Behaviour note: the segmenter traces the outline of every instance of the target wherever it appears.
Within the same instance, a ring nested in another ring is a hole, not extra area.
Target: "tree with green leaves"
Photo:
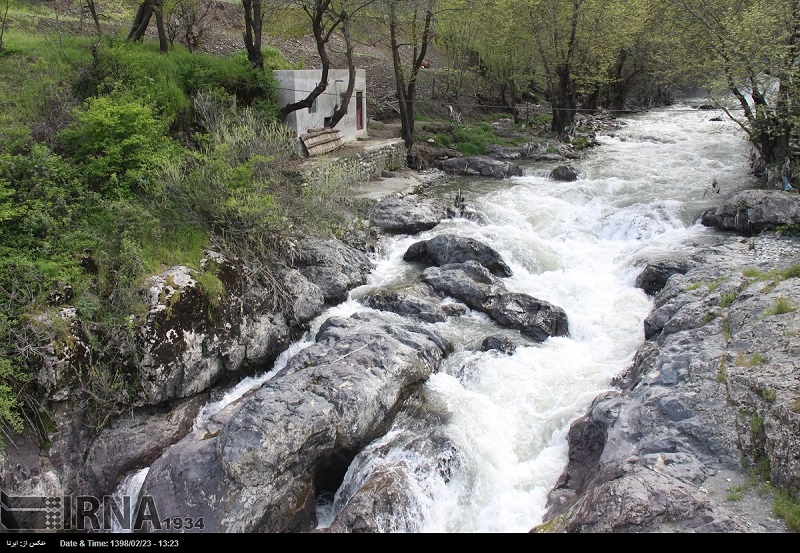
[[[619,0],[530,0],[527,8],[531,39],[541,67],[545,94],[552,107],[552,131],[558,134],[567,134],[572,127],[580,95],[595,92],[608,78],[610,69],[625,37],[623,25],[629,3]]]
[[[777,1],[769,0],[679,0],[686,16],[685,25],[690,34],[694,55],[688,60],[707,75],[705,83],[709,90],[723,90],[732,95],[738,104],[738,110],[726,109],[729,115],[747,134],[757,153],[757,169],[773,167],[773,175],[780,171],[786,176],[798,169],[793,166],[791,146],[800,113],[800,52],[797,47],[800,36],[800,7],[797,0]]]
[[[0,0],[0,52],[2,52],[4,48],[4,37],[5,31],[7,27],[9,16],[10,7],[14,0]]]

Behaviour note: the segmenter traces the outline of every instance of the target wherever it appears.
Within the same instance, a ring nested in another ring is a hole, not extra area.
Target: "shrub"
[[[177,154],[180,148],[166,137],[167,124],[155,116],[152,109],[138,101],[122,95],[93,98],[75,111],[75,121],[58,135],[65,150],[80,168],[91,188],[109,198],[129,196],[132,191],[145,188],[149,170],[161,161]]]

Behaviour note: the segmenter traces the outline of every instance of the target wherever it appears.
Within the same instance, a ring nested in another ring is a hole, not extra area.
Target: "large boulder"
[[[479,176],[497,178],[508,178],[512,176],[522,176],[523,172],[521,167],[513,163],[506,161],[493,159],[485,156],[472,156],[468,157],[457,157],[444,160],[441,164],[441,169],[448,173],[469,176]]]
[[[635,284],[636,287],[641,289],[647,294],[653,296],[663,289],[669,277],[675,274],[685,274],[689,269],[689,264],[684,260],[665,260],[648,263],[643,270],[637,277]]]
[[[276,274],[274,286],[280,286],[284,295],[290,299],[285,306],[288,316],[279,311],[273,300],[274,291],[257,282],[247,282],[242,269],[217,254],[215,263],[221,288],[212,292],[207,289],[198,273],[186,267],[176,266],[148,279],[146,294],[149,310],[140,332],[142,355],[138,370],[142,404],[153,404],[193,395],[205,391],[227,374],[271,363],[302,331],[305,324],[320,313],[323,306],[322,290],[295,270],[286,270]]]
[[[360,313],[347,318],[332,317],[322,325],[314,344],[294,356],[274,378],[213,422],[218,427],[201,430],[183,439],[152,465],[141,493],[150,495],[161,511],[203,518],[206,532],[272,532],[313,529],[315,522],[315,497],[321,488],[334,488],[336,476],[366,444],[385,433],[406,398],[438,368],[442,358],[452,350],[448,341],[435,332],[414,325],[392,325],[377,313]]]
[[[453,263],[460,263],[471,260],[477,262],[488,269],[494,276],[507,277],[512,275],[511,270],[496,250],[476,240],[451,234],[441,234],[429,240],[417,242],[411,245],[405,253],[403,259],[407,261],[420,262],[440,266]]]
[[[702,225],[714,227],[724,230],[731,230],[748,235],[756,234],[766,230],[773,230],[782,225],[800,225],[800,194],[774,190],[746,190],[737,193],[724,200],[720,206],[703,214],[701,218]]]
[[[578,180],[578,171],[573,167],[564,165],[560,165],[551,171],[550,176],[551,179],[564,182],[570,182]]]
[[[434,323],[445,321],[449,315],[439,306],[440,302],[438,298],[415,288],[411,288],[401,291],[372,294],[361,299],[362,303],[374,309],[396,313],[404,316],[416,318],[424,322]]]
[[[369,217],[372,224],[388,234],[416,234],[435,227],[446,215],[446,211],[443,205],[435,199],[418,199],[414,201],[404,198],[388,198],[377,203],[369,213]]]
[[[366,254],[349,246],[337,240],[306,239],[298,248],[298,254],[294,262],[295,267],[310,281],[320,287],[326,304],[335,304],[345,300],[350,289],[365,283],[373,265]]]
[[[445,265],[441,267],[430,267],[423,272],[421,278],[436,291],[461,301],[471,308],[485,313],[502,326],[516,330],[540,343],[550,337],[568,335],[568,321],[564,310],[545,301],[537,299],[526,294],[509,292],[498,278],[477,262],[471,260],[466,262]]]

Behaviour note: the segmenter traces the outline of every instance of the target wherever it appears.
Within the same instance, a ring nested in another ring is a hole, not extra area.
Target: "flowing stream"
[[[609,388],[612,377],[627,368],[643,338],[643,322],[653,302],[633,284],[646,261],[673,256],[712,233],[694,222],[699,212],[719,202],[718,190],[725,194],[755,185],[749,174],[746,143],[731,121],[710,121],[714,114],[681,106],[626,118],[621,129],[599,139],[602,145],[589,151],[585,159],[571,163],[581,172],[578,182],[559,183],[547,178],[555,163],[528,165],[525,176],[501,181],[467,177],[440,191],[444,196],[459,189],[486,220],[481,223],[460,219],[446,221],[427,233],[387,240],[369,284],[353,291],[349,302],[334,309],[344,314],[365,308],[353,300],[369,293],[414,282],[420,269],[401,260],[410,244],[445,232],[482,240],[500,252],[514,273],[505,283],[510,290],[529,294],[566,309],[571,335],[539,344],[525,341],[517,332],[504,333],[519,344],[513,355],[478,351],[481,340],[489,334],[504,334],[479,312],[434,325],[455,342],[456,350],[415,398],[414,415],[399,415],[391,432],[356,457],[333,501],[317,507],[322,527],[374,471],[406,474],[414,501],[397,507],[381,521],[381,529],[448,532],[526,532],[543,519],[547,495],[566,465],[568,424],[584,413],[595,396]],[[417,445],[433,434],[449,444],[444,450]]]
[[[402,261],[403,254],[412,243],[443,233],[454,233],[482,241],[498,250],[514,273],[504,284],[512,291],[526,293],[564,308],[569,319],[570,335],[535,344],[514,331],[500,329],[485,315],[475,312],[432,325],[454,342],[455,350],[402,411],[387,435],[364,449],[351,464],[340,488],[318,500],[317,512],[321,527],[326,527],[355,491],[376,472],[405,476],[407,500],[396,506],[379,521],[383,531],[490,532],[526,532],[543,519],[547,495],[567,463],[567,432],[572,421],[583,414],[596,396],[609,388],[612,377],[627,368],[643,338],[643,322],[653,303],[633,282],[647,261],[671,257],[710,237],[712,232],[694,223],[698,213],[720,201],[716,189],[724,194],[755,186],[749,174],[747,145],[733,122],[710,120],[717,112],[700,111],[681,105],[623,119],[624,127],[598,139],[601,145],[588,151],[584,159],[569,163],[581,171],[578,182],[556,182],[547,177],[556,162],[528,164],[525,176],[504,180],[462,178],[433,192],[449,199],[459,190],[483,217],[483,222],[460,219],[448,220],[421,235],[393,237],[382,242],[369,283],[352,291],[349,300],[328,310],[315,321],[306,339],[293,345],[268,374],[243,382],[222,401],[205,407],[201,419],[213,414],[254,386],[262,384],[295,353],[308,345],[322,322],[332,315],[345,315],[369,309],[357,301],[365,295],[417,282],[421,267]],[[478,351],[483,337],[502,334],[519,344],[512,355]]]

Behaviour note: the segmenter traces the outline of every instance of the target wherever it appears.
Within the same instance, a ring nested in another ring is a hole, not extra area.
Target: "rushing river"
[[[351,299],[416,280],[419,270],[402,261],[403,254],[413,242],[443,233],[454,233],[486,242],[500,252],[513,271],[506,286],[563,307],[569,318],[570,336],[532,344],[513,331],[506,334],[521,345],[512,355],[477,351],[482,338],[499,332],[486,316],[476,313],[435,325],[456,343],[456,351],[424,386],[414,416],[400,416],[391,432],[356,458],[332,507],[334,512],[373,470],[402,471],[411,478],[415,501],[399,522],[386,517],[383,530],[405,529],[442,532],[527,531],[540,522],[545,511],[546,496],[565,467],[567,455],[566,435],[571,421],[585,412],[593,398],[608,388],[612,377],[627,368],[643,338],[643,321],[652,306],[651,300],[633,284],[645,261],[670,256],[712,232],[693,223],[699,213],[719,200],[712,183],[723,193],[754,186],[749,176],[746,144],[733,123],[709,121],[715,113],[691,110],[686,105],[627,118],[623,128],[599,139],[602,145],[589,151],[585,159],[572,163],[581,173],[577,183],[560,183],[547,178],[555,163],[528,165],[525,176],[508,180],[462,179],[440,193],[446,195],[459,188],[485,221],[450,220],[421,235],[387,240],[368,285],[352,291]],[[447,483],[411,445],[417,437],[436,431],[457,446],[460,459]],[[353,300],[333,310],[342,314],[365,308]]]
[[[633,284],[646,261],[670,256],[703,240],[713,232],[693,223],[700,212],[720,200],[711,183],[724,194],[751,187],[746,143],[731,121],[710,121],[716,112],[698,111],[685,105],[624,118],[624,127],[598,139],[601,145],[588,151],[584,159],[570,163],[581,172],[578,182],[555,182],[547,177],[556,162],[528,164],[525,176],[508,180],[460,179],[433,192],[449,199],[459,190],[482,217],[481,223],[465,219],[448,220],[426,233],[388,239],[382,242],[369,283],[353,291],[348,301],[325,312],[310,329],[309,338],[329,316],[368,310],[357,301],[365,295],[417,282],[420,267],[402,261],[403,254],[412,243],[446,232],[480,240],[498,250],[514,273],[505,283],[511,291],[526,293],[564,308],[569,319],[570,335],[535,343],[514,332],[500,329],[486,316],[476,312],[432,325],[452,340],[456,350],[410,401],[413,407],[400,413],[389,433],[355,457],[337,494],[317,503],[321,527],[326,525],[374,470],[406,475],[413,500],[397,506],[380,521],[381,531],[526,532],[543,519],[547,495],[567,464],[566,434],[572,421],[584,413],[594,397],[608,389],[612,378],[626,368],[643,339],[643,322],[653,302]],[[265,382],[291,355],[312,342],[306,340],[292,346],[269,373],[242,383],[221,402],[207,407],[198,423],[252,387]],[[519,345],[512,355],[478,351],[482,338],[503,333]],[[446,477],[430,467],[443,466],[430,456],[452,455]],[[423,446],[432,434],[449,445],[446,450]]]

